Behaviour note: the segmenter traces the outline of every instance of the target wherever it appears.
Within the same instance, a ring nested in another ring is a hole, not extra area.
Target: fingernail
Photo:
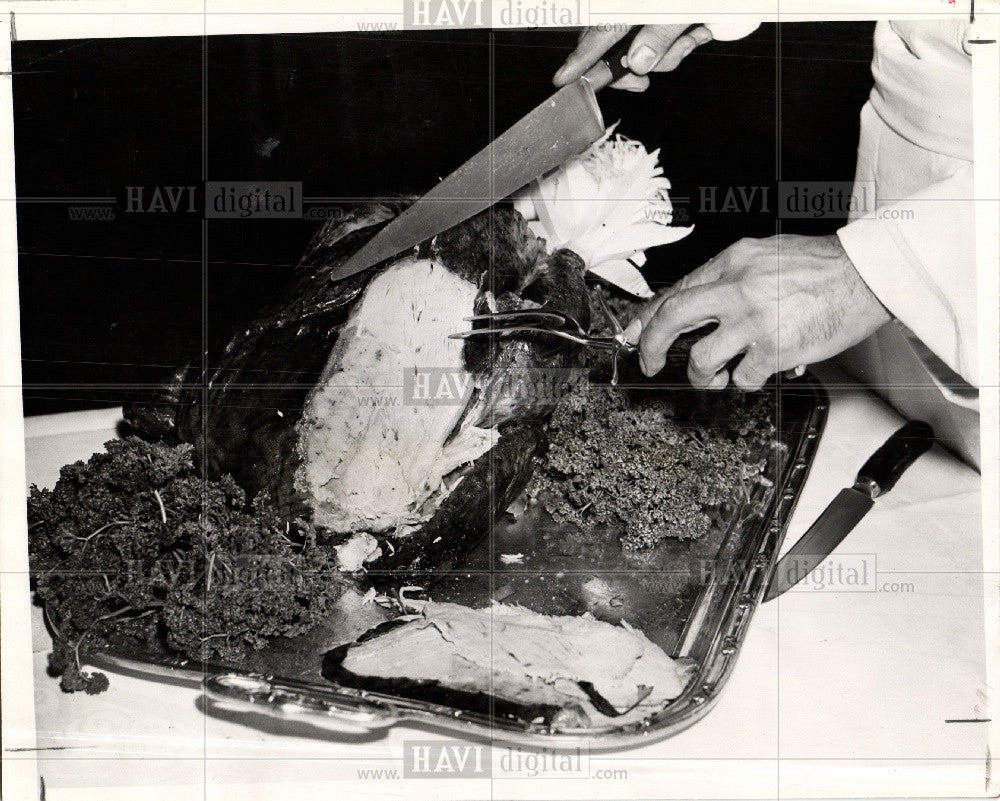
[[[697,42],[689,42],[684,44],[678,53],[676,59],[678,64],[688,55],[694,50],[697,45]]]
[[[643,45],[637,49],[634,53],[629,55],[628,60],[628,65],[631,72],[638,74],[644,74],[650,70],[654,66],[656,59],[656,54],[649,46]]]
[[[566,76],[570,73],[571,69],[570,65],[566,64],[561,67],[555,74],[553,78],[553,82],[558,84],[562,82]]]
[[[648,377],[650,374],[646,366],[644,358],[640,354],[639,359],[639,363],[642,373]]]
[[[707,389],[716,391],[725,389],[729,381],[729,376],[728,371],[724,369],[714,376],[707,386]]]
[[[691,36],[696,40],[699,45],[705,44],[713,39],[711,31],[704,27],[699,27],[692,32]]]
[[[638,342],[642,328],[641,319],[637,318],[630,322],[624,330],[624,336],[629,342],[634,343]]]

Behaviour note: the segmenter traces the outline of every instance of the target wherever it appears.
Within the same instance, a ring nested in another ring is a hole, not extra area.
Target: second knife
[[[794,546],[779,560],[764,599],[764,603],[785,592],[804,578],[826,559],[874,505],[875,499],[891,490],[905,470],[931,447],[934,441],[934,431],[927,422],[911,420],[894,433],[865,463],[857,475],[854,485],[841,491]]]

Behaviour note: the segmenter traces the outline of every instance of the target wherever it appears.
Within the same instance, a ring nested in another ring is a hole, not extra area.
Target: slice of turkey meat
[[[591,682],[598,693],[620,712],[642,700],[643,706],[658,705],[681,694],[686,681],[681,666],[639,631],[597,620],[590,616],[546,616],[519,606],[498,604],[475,610],[458,604],[429,602],[414,620],[350,647],[342,666],[358,676],[436,680],[448,686],[468,686],[470,680],[478,683],[480,690],[510,697],[521,692],[524,677],[554,686],[570,696],[579,694],[577,682]]]
[[[496,429],[478,427],[462,417],[474,389],[473,376],[464,368],[462,341],[448,338],[452,333],[468,329],[478,290],[474,284],[430,259],[408,259],[391,266],[371,281],[349,317],[330,356],[317,389],[308,398],[300,426],[300,463],[296,476],[296,487],[313,499],[314,522],[335,532],[387,532],[428,520],[457,479],[445,482],[449,474],[487,452],[498,440]]]

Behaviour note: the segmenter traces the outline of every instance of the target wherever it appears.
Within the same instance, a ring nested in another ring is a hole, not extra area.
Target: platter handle
[[[399,711],[392,705],[380,700],[362,698],[333,691],[321,691],[314,687],[299,687],[258,674],[227,672],[208,676],[204,682],[204,690],[209,700],[215,707],[243,713],[250,712],[264,713],[287,719],[297,719],[339,733],[366,733],[390,727],[400,720]]]

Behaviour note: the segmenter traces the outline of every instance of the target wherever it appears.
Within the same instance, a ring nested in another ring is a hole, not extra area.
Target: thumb
[[[668,288],[660,292],[644,306],[640,310],[624,330],[624,336],[631,344],[638,344],[642,332],[659,310],[662,304],[675,295],[685,290],[717,281],[721,273],[721,267],[717,257],[712,257],[709,261],[697,268]]]
[[[680,282],[674,286],[662,291],[644,305],[623,331],[627,341],[633,344],[638,344],[643,330],[656,313],[663,302],[680,290]]]

